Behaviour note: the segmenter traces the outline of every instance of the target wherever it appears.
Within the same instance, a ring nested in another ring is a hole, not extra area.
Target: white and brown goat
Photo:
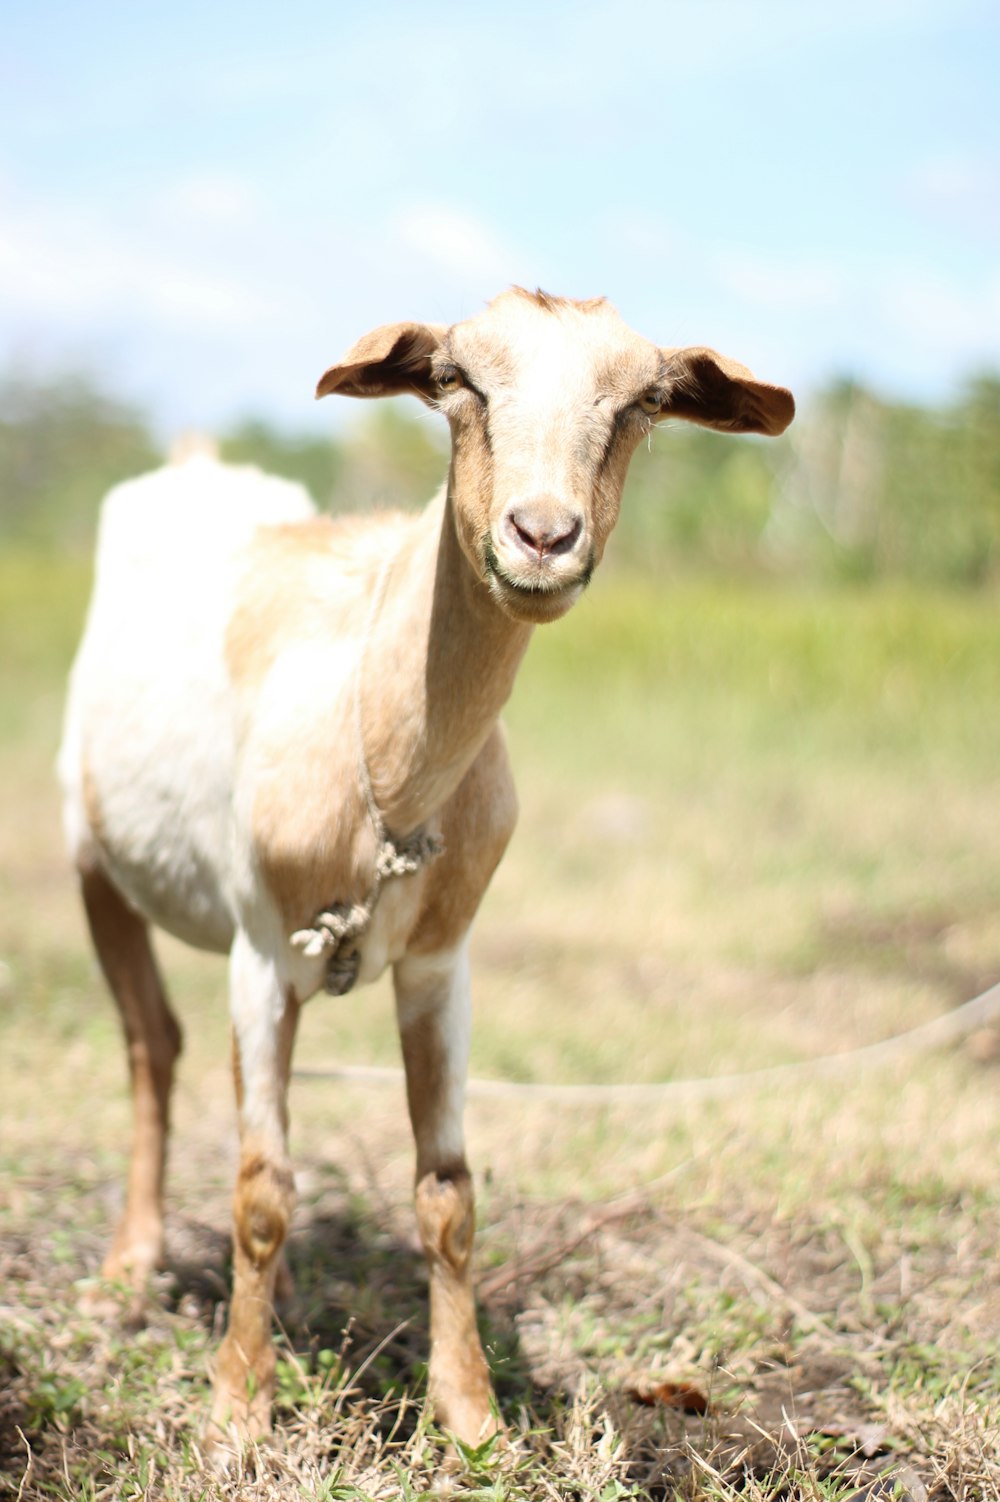
[[[445,414],[453,436],[448,482],[420,517],[320,518],[299,486],[197,457],[117,488],[103,507],[94,598],[72,680],[61,761],[68,835],[96,951],[123,1018],[131,1075],[135,1125],[124,1213],[102,1272],[140,1292],[163,1254],[162,1185],[172,1072],[182,1042],[150,949],[147,923],[157,924],[196,946],[229,954],[234,1074],[242,1143],[234,1203],[234,1283],[228,1330],[219,1353],[209,1438],[218,1445],[268,1430],[273,1389],[272,1306],[294,1199],[286,1099],[298,1010],[315,992],[372,980],[392,965],[416,1156],[416,1215],[430,1270],[430,1401],[439,1423],[471,1443],[495,1426],[490,1379],[477,1332],[470,1264],[475,1213],[461,1121],[469,1035],[468,935],[474,915],[513,830],[517,804],[498,718],[535,625],[561,617],[581,595],[615,525],[630,455],[655,422],[675,416],[730,432],[781,433],[794,415],[792,396],[706,348],[663,349],[634,334],[604,299],[576,302],[514,289],[453,328],[401,322],[369,333],[322,376],[317,393],[375,397],[410,391]]]

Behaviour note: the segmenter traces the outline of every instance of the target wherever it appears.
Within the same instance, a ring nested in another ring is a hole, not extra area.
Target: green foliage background
[[[932,409],[882,399],[853,381],[834,382],[807,404],[782,440],[734,439],[681,423],[664,425],[634,461],[611,558],[643,570],[734,572],[861,581],[887,577],[956,586],[982,586],[1000,574],[1000,375],[972,377],[951,402]],[[101,497],[111,484],[161,463],[165,455],[146,416],[110,395],[86,372],[38,377],[12,369],[0,381],[0,544],[76,550],[90,547]],[[257,465],[304,482],[322,508],[336,511],[421,504],[434,492],[446,469],[446,433],[402,402],[367,406],[347,428],[328,437],[285,431],[263,417],[247,418],[217,437],[223,458]]]

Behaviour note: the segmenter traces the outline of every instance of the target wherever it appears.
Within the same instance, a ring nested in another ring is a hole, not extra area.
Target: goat
[[[171,1080],[182,1039],[148,942],[151,922],[204,949],[227,953],[240,1152],[234,1199],[234,1278],[228,1325],[218,1356],[207,1442],[218,1451],[268,1431],[274,1385],[272,1302],[287,1277],[282,1251],[294,1202],[286,1097],[299,1008],[322,987],[339,994],[392,968],[416,1158],[415,1211],[431,1280],[428,1403],[441,1426],[473,1444],[500,1424],[477,1328],[471,1270],[475,1202],[464,1150],[463,1098],[470,1029],[468,939],[472,919],[515,826],[516,799],[499,718],[534,626],[562,617],[582,594],[616,522],[630,455],[656,422],[673,416],[729,432],[781,433],[795,414],[792,394],[706,348],[660,348],[633,333],[605,299],[577,302],[514,288],[454,327],[399,322],[368,333],[322,376],[316,393],[371,398],[409,391],[447,416],[453,438],[447,483],[419,517],[322,518],[299,486],[199,456],[115,488],[103,506],[94,595],[71,683],[60,766],[67,833],[95,949],[123,1020],[135,1117],[125,1207],[102,1272],[140,1295],[163,1254],[162,1188]]]

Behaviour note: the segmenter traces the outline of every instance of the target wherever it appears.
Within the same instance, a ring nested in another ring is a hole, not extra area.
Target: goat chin
[[[559,619],[567,613],[579,599],[585,587],[584,583],[576,581],[563,586],[540,588],[527,587],[493,575],[490,579],[491,594],[503,612],[513,620],[528,624],[545,624]]]

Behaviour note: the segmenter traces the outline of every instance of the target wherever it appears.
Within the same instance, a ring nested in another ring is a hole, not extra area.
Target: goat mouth
[[[487,581],[495,598],[514,615],[550,619],[567,611],[591,580],[596,561],[592,552],[583,569],[572,577],[557,577],[549,579],[542,576],[526,580],[516,578],[506,570],[501,562],[491,537],[487,535],[483,541],[483,557]]]

